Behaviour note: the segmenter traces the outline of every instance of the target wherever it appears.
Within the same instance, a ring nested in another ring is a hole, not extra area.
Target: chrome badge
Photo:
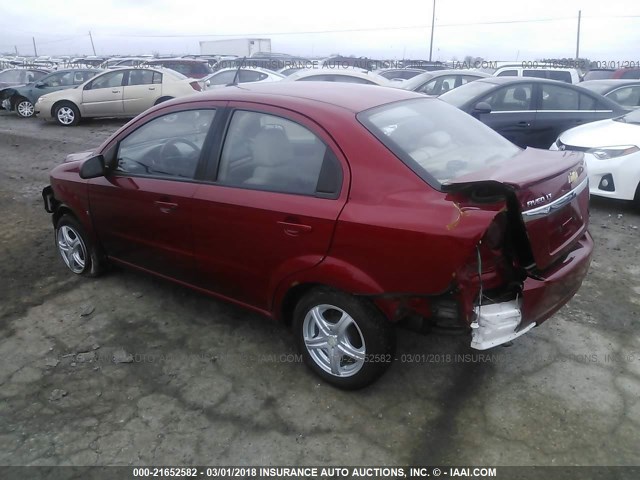
[[[545,195],[532,200],[527,201],[526,206],[529,208],[538,206],[547,202],[552,199],[552,194],[545,194]]]

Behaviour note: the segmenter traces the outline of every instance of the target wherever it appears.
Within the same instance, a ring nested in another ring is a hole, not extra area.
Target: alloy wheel
[[[86,263],[87,253],[85,245],[77,231],[68,225],[63,225],[58,229],[57,236],[57,243],[59,252],[68,268],[74,273],[79,274],[84,271]]]

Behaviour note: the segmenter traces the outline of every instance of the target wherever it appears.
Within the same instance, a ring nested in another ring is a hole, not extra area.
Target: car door
[[[478,101],[488,103],[491,107],[491,112],[477,115],[478,119],[515,144],[523,148],[530,145],[535,141],[536,131],[536,113],[534,107],[534,89],[532,83],[517,83],[497,89]]]
[[[144,111],[153,106],[162,95],[162,73],[146,69],[129,70],[123,89],[123,107],[126,114],[136,115]]]
[[[539,92],[538,99],[539,103],[536,118],[538,131],[537,142],[531,146],[542,148],[548,148],[555,141],[559,134],[568,129],[589,122],[611,117],[613,112],[609,107],[601,105],[597,98],[586,92],[581,92],[575,88],[554,83],[538,83]]]
[[[82,114],[87,116],[116,115],[122,115],[124,111],[123,104],[123,83],[127,70],[122,69],[105,73],[94,78],[92,81],[85,85],[82,94],[82,103],[81,108]]]
[[[290,111],[262,105],[238,104],[239,109],[232,112],[219,157],[218,168],[208,174],[209,183],[199,186],[194,197],[194,247],[200,286],[264,311],[269,311],[273,292],[282,280],[295,272],[312,267],[322,261],[329,248],[337,218],[346,200],[348,175],[345,161],[327,133],[305,117]]]
[[[192,197],[197,187],[198,169],[208,142],[208,135],[216,114],[215,108],[193,109],[157,116],[141,125],[135,124],[126,130],[109,149],[108,160],[113,167],[111,173],[104,177],[94,179],[89,182],[89,195],[91,214],[98,237],[107,255],[117,261],[189,283],[193,282]]]

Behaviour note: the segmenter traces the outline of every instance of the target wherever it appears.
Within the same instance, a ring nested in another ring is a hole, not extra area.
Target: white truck
[[[207,41],[200,41],[200,53],[203,55],[235,55],[239,57],[247,57],[260,52],[267,53],[271,53],[271,39],[265,38],[240,38],[236,39],[217,40]]]

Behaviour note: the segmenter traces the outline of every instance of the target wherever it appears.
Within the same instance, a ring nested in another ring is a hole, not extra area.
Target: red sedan
[[[96,275],[109,261],[142,270],[246,307],[290,324],[307,364],[322,378],[342,388],[360,388],[378,378],[394,358],[393,324],[405,317],[418,314],[428,322],[469,328],[472,348],[485,349],[510,341],[546,320],[575,294],[588,270],[593,246],[589,233],[587,173],[581,153],[520,149],[472,117],[439,100],[404,90],[351,84],[296,82],[231,87],[163,103],[132,120],[94,151],[71,155],[51,172],[51,184],[42,191],[47,211],[53,213],[56,245],[65,263],[74,274]]]

